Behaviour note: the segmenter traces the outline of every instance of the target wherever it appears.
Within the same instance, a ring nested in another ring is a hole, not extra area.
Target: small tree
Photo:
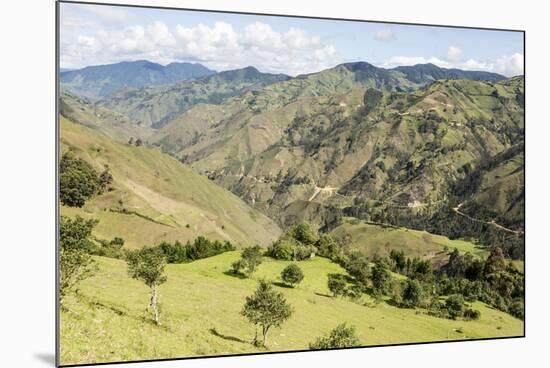
[[[333,294],[334,297],[345,294],[347,283],[344,275],[338,274],[329,274],[328,277],[328,281],[327,285],[329,289]]]
[[[368,284],[369,280],[370,273],[369,271],[370,265],[368,257],[357,251],[350,253],[348,260],[345,263],[344,267],[352,277],[354,277],[357,282],[361,287],[366,288]]]
[[[167,278],[164,274],[164,268],[167,260],[159,252],[157,248],[143,247],[145,248],[128,253],[127,261],[129,274],[132,278],[143,281],[151,290],[151,295],[149,307],[151,307],[153,311],[153,316],[154,322],[158,325],[160,325],[160,313],[158,307],[158,286],[167,281]]]
[[[383,260],[377,260],[372,270],[372,274],[371,276],[373,287],[374,292],[379,295],[384,295],[388,293],[390,289],[391,285],[391,274],[387,265]]]
[[[262,248],[257,245],[252,247],[248,247],[244,249],[241,256],[246,274],[250,276],[251,274],[255,272],[257,268],[262,262]]]
[[[303,280],[304,276],[304,275],[301,269],[298,265],[294,264],[291,264],[286,267],[285,267],[281,273],[281,277],[284,282],[292,286],[293,287],[298,284]]]
[[[408,279],[405,284],[402,294],[402,300],[405,307],[412,308],[419,306],[421,304],[423,297],[423,292],[422,288],[420,284],[417,280],[412,279]]]
[[[497,246],[492,249],[491,253],[487,259],[485,265],[484,271],[486,275],[496,273],[502,271],[506,269],[506,260],[504,256],[503,252],[501,248]]]
[[[137,138],[135,141],[135,146],[137,147],[142,146],[143,142],[140,138]]]
[[[98,192],[103,192],[107,190],[110,184],[112,184],[113,178],[110,172],[108,167],[106,167],[103,172],[99,175],[99,187]]]
[[[97,265],[88,253],[91,248],[92,244],[89,239],[93,228],[98,222],[95,220],[85,220],[80,217],[71,219],[62,215],[60,223],[60,247],[59,262],[60,278],[59,282],[60,302],[62,305],[64,296],[71,290],[81,281],[92,276],[97,269]]]
[[[86,201],[99,191],[99,179],[98,175],[92,166],[87,162],[82,159],[76,157],[72,151],[67,151],[61,158],[59,165],[59,199],[63,205],[74,207],[82,207]]]
[[[360,341],[356,335],[354,326],[348,326],[344,323],[339,325],[335,328],[326,336],[318,338],[316,341],[310,344],[310,349],[318,350],[319,349],[327,349],[344,348],[356,346],[360,345]]]
[[[293,311],[291,306],[287,302],[282,293],[275,291],[270,283],[264,280],[261,280],[256,291],[252,296],[246,297],[246,301],[241,312],[250,322],[256,326],[256,332],[253,342],[256,346],[260,345],[265,346],[268,332],[271,327],[278,327],[286,320],[290,317]],[[261,327],[262,341],[258,340],[257,326]]]
[[[450,296],[446,299],[445,306],[451,318],[454,319],[463,315],[464,313],[464,300],[463,296],[459,294],[455,294]]]

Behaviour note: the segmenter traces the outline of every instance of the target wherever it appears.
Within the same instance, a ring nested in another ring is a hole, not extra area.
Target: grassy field
[[[61,312],[61,363],[65,364],[245,353],[266,350],[254,347],[250,342],[254,334],[254,328],[239,313],[247,296],[254,292],[259,278],[265,277],[276,282],[280,272],[289,262],[274,261],[266,258],[252,279],[241,279],[228,273],[229,265],[239,257],[239,251],[235,251],[191,263],[166,266],[168,281],[160,287],[163,326],[156,326],[145,317],[144,309],[148,302],[149,290],[144,284],[129,278],[124,261],[98,257],[99,274],[81,283],[79,293],[66,299],[67,310]],[[270,331],[267,343],[269,351],[284,351],[308,348],[308,344],[340,323],[347,322],[356,326],[362,345],[371,345],[508,336],[519,336],[523,334],[523,322],[508,315],[477,302],[472,305],[482,313],[478,321],[455,321],[428,316],[423,310],[400,309],[384,303],[377,304],[370,302],[364,305],[347,300],[328,297],[326,282],[328,273],[345,273],[339,266],[322,257],[299,263],[305,274],[305,280],[295,289],[278,286],[294,309],[294,314],[281,328]]]
[[[488,252],[471,242],[462,240],[451,240],[444,236],[431,234],[424,231],[420,231],[403,228],[386,227],[362,223],[353,224],[351,223],[344,223],[331,232],[337,238],[350,237],[351,247],[362,251],[371,256],[377,254],[383,256],[389,254],[390,249],[403,250],[406,255],[410,256],[433,257],[439,254],[447,248],[449,250],[456,248],[462,253],[469,252],[478,256],[486,256]]]

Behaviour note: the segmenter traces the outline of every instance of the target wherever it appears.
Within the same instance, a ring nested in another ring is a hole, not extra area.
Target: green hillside
[[[136,124],[151,127],[160,127],[184,111],[199,103],[221,103],[224,99],[250,91],[259,89],[267,85],[289,79],[287,75],[263,73],[252,67],[227,71],[191,80],[159,86],[153,86],[137,89],[125,90],[98,101],[98,105],[111,109],[127,116]]]
[[[111,239],[115,237],[124,237],[127,247],[138,247],[155,244],[164,240],[184,242],[195,238],[199,235],[207,236],[212,239],[229,240],[237,245],[268,244],[278,236],[280,231],[277,225],[265,216],[248,206],[236,196],[216,185],[171,157],[151,148],[117,143],[108,137],[89,128],[73,123],[61,117],[61,144],[62,152],[71,150],[91,164],[99,171],[108,166],[114,179],[113,190],[92,198],[83,208],[62,207],[61,214],[65,215],[99,219],[99,223],[95,229],[95,236],[104,239]]]
[[[274,279],[289,262],[266,260],[252,279],[241,279],[224,273],[239,255],[237,251],[186,264],[167,266],[168,282],[160,287],[163,326],[156,326],[144,316],[144,306],[148,303],[149,291],[146,286],[128,277],[124,262],[112,259],[96,257],[101,271],[94,277],[81,283],[78,296],[71,296],[66,303],[67,310],[61,311],[61,363],[66,364],[246,353],[267,350],[254,347],[250,342],[254,335],[254,328],[239,313],[247,296],[253,293],[259,277]],[[308,348],[308,344],[344,321],[355,326],[362,345],[372,345],[510,336],[522,336],[524,322],[477,302],[471,304],[481,312],[481,318],[475,321],[453,320],[431,317],[422,309],[399,309],[384,302],[377,304],[365,297],[365,305],[345,299],[327,297],[326,278],[328,273],[344,273],[341,268],[325,259],[317,257],[300,263],[305,275],[304,282],[294,289],[277,287],[295,309],[293,316],[279,328],[272,331],[268,343],[269,351],[282,351]]]
[[[269,86],[259,91],[230,99],[220,105],[206,105],[196,106],[169,123],[151,138],[155,145],[192,165],[257,208],[283,223],[280,217],[293,202],[308,200],[347,208],[352,202],[363,203],[366,199],[383,211],[391,207],[415,208],[419,210],[433,210],[432,206],[447,201],[452,184],[465,177],[464,166],[497,155],[523,139],[523,78],[516,78],[496,83],[466,80],[437,81],[425,88],[406,93],[374,93],[369,79],[357,79],[358,74],[344,67],[337,68]]]
[[[455,248],[464,253],[469,252],[475,255],[486,257],[487,251],[481,247],[477,246],[469,241],[459,240],[451,240],[444,236],[432,234],[427,232],[404,228],[376,225],[355,221],[352,223],[346,222],[330,232],[337,239],[343,241],[348,244],[350,248],[359,250],[370,257],[377,256],[388,256],[391,250],[402,251],[408,256],[416,256],[425,257],[433,260],[438,263],[445,259],[447,251]]]

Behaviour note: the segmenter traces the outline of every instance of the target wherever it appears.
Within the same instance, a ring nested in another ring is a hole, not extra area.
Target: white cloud
[[[396,36],[393,30],[389,28],[385,28],[387,29],[380,30],[376,32],[375,31],[374,38],[376,40],[386,42],[392,41],[396,39]]]
[[[504,56],[500,58],[495,62],[494,69],[497,72],[505,75],[510,76],[520,75],[524,73],[524,54],[515,53],[510,56]]]
[[[276,32],[270,25],[260,22],[249,23],[242,32],[237,32],[229,23],[217,22],[212,25],[200,24],[193,26],[178,25],[172,29],[162,22],[154,22],[145,26],[137,25],[114,31],[103,29],[92,35],[74,35],[79,32],[74,32],[61,39],[61,59],[63,67],[79,67],[91,64],[101,64],[129,60],[146,59],[164,64],[174,61],[198,61],[211,68],[221,70],[244,67],[250,65],[256,66],[263,71],[288,73],[293,75],[316,71],[336,65],[340,59],[334,46],[322,44],[318,36],[307,34],[303,29],[291,28],[285,32]]]
[[[452,61],[448,54],[445,59],[434,57],[427,58],[419,56],[408,57],[410,56],[394,56],[378,65],[385,68],[391,68],[399,66],[422,64],[431,63],[440,67],[447,68],[457,68],[465,70],[477,70],[498,73],[508,77],[519,75],[523,74],[523,55],[518,53],[507,56],[503,56],[493,60],[485,60],[468,59],[464,61],[459,59]]]
[[[462,49],[458,47],[454,46],[449,46],[448,50],[447,51],[447,59],[452,62],[456,62],[459,61],[462,55]]]

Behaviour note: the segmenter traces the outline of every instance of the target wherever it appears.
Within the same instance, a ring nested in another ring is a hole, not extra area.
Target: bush
[[[260,246],[256,245],[257,246],[244,248],[241,255],[241,259],[235,262],[233,262],[231,266],[233,273],[237,274],[243,271],[246,275],[250,276],[257,268],[262,262],[262,249]]]
[[[408,308],[412,308],[420,306],[423,300],[423,291],[420,283],[416,280],[412,279],[408,279],[405,283],[402,293],[402,305]]]
[[[260,326],[263,340],[260,342],[256,333],[253,343],[258,346],[260,345],[265,346],[268,331],[272,327],[278,327],[292,315],[293,311],[292,307],[287,303],[283,294],[274,290],[271,284],[265,280],[261,280],[256,291],[252,296],[246,297],[246,301],[241,313],[244,316],[255,326]]]
[[[82,207],[89,198],[96,194],[102,193],[111,183],[113,179],[107,168],[99,175],[89,163],[77,157],[70,150],[61,157],[59,168],[60,192],[60,200],[63,205],[74,207]]]
[[[365,289],[368,284],[370,275],[369,272],[370,263],[367,257],[361,253],[356,251],[357,252],[352,252],[344,263],[343,266],[350,275],[355,278],[357,283]]]
[[[356,335],[354,326],[348,326],[344,323],[339,325],[334,329],[326,336],[318,338],[314,343],[310,343],[310,349],[315,350],[324,349],[328,349],[343,348],[352,347],[360,345],[360,341]]]
[[[508,309],[509,313],[513,316],[522,320],[524,319],[524,303],[521,301],[515,301],[510,304],[510,305]]]
[[[347,283],[344,275],[340,274],[329,274],[328,277],[328,281],[327,285],[329,289],[332,293],[334,297],[345,294],[346,290]]]
[[[385,295],[389,293],[391,285],[391,274],[389,269],[385,261],[381,260],[377,260],[374,267],[373,267],[371,276],[374,293],[380,295]]]
[[[183,263],[214,256],[225,252],[235,250],[233,244],[227,241],[221,242],[217,240],[213,241],[199,235],[193,242],[188,242],[183,246],[178,240],[173,244],[167,242],[163,242],[156,247],[166,259],[168,263]]]
[[[298,261],[308,259],[317,251],[316,246],[319,238],[317,232],[307,223],[303,223],[292,227],[288,230],[275,242],[271,246],[268,250],[267,254],[275,259],[284,260],[291,260]]]
[[[451,319],[455,319],[458,317],[462,316],[464,312],[464,300],[463,296],[459,294],[455,294],[448,297],[445,302],[445,308],[446,308]]]
[[[479,310],[474,310],[469,308],[464,311],[464,318],[468,320],[477,320],[479,319],[481,314]]]
[[[294,286],[298,284],[303,280],[304,276],[304,275],[300,267],[295,264],[289,264],[281,273],[281,277],[284,282],[294,287]]]
[[[325,257],[332,260],[336,260],[340,256],[342,252],[342,248],[340,244],[332,238],[332,236],[325,234],[321,235],[316,244],[317,249],[320,256]]]
[[[99,179],[93,167],[85,161],[79,158],[76,158],[72,152],[68,150],[62,157],[60,161],[59,171],[60,189],[60,200],[63,205],[74,207],[82,207],[88,199],[94,195],[99,189],[98,183]]]

